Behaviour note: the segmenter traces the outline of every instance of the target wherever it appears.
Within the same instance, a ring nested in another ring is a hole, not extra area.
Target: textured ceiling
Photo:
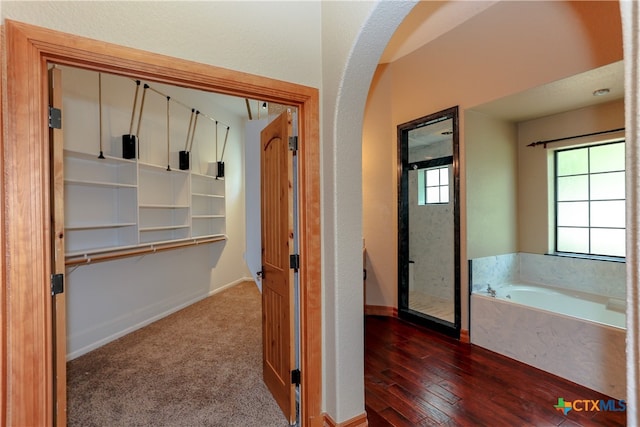
[[[602,103],[610,102],[624,97],[624,61],[620,61],[541,86],[479,106],[471,108],[475,111],[479,111],[494,117],[514,122],[518,122],[546,116]],[[594,96],[592,92],[602,88],[609,88],[610,92],[603,96]]]

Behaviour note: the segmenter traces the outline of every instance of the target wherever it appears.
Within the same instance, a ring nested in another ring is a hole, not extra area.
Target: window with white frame
[[[556,252],[601,256],[625,257],[625,141],[618,141],[584,147],[556,150],[555,155],[555,166]]]
[[[441,166],[439,167],[423,169],[418,171],[418,205],[441,204],[449,203],[449,166]]]

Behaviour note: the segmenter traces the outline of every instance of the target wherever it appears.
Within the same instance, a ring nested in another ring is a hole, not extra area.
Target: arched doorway
[[[638,352],[637,348],[638,334],[637,313],[628,311],[627,339],[628,393],[628,402],[637,402],[637,396],[636,389],[638,385],[638,379],[635,373],[638,362]],[[620,4],[623,21],[623,32],[625,45],[627,76],[635,75],[634,71],[637,67],[637,58],[628,58],[631,47],[637,46],[635,31],[637,31],[638,9],[624,2]],[[627,77],[626,93],[627,113],[627,132],[630,148],[628,152],[628,170],[632,171],[637,169],[635,162],[637,155],[637,141],[636,137],[637,129],[630,118],[634,117],[637,101],[637,95],[634,89],[638,84]],[[628,278],[627,285],[629,297],[628,306],[638,307],[638,293],[637,272],[638,257],[627,242],[629,256],[627,260]],[[637,242],[637,236],[634,225],[629,224],[628,235],[628,242]],[[634,182],[628,189],[629,200],[634,200],[638,190],[638,183]],[[628,206],[627,211],[628,218],[637,218],[637,206]],[[629,420],[633,420],[637,415],[637,409],[633,409],[633,404],[629,414]]]

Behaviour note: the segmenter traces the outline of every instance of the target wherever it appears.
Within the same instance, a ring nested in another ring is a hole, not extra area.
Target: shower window
[[[603,256],[625,257],[625,149],[623,141],[555,151],[556,252]]]
[[[443,167],[431,168],[418,171],[418,205],[441,204],[449,203],[449,169],[448,165]]]

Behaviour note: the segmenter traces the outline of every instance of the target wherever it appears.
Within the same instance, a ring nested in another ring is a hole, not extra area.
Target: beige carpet
[[[68,363],[68,414],[69,426],[173,426],[243,426],[288,426],[287,421],[262,380],[261,319],[261,302],[259,292],[253,282],[245,282],[210,297],[76,359]]]

